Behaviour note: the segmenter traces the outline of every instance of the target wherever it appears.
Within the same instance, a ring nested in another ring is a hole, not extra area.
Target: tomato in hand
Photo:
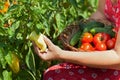
[[[85,51],[94,51],[95,50],[93,46],[89,43],[84,43],[80,46],[80,50]]]
[[[89,43],[93,41],[93,35],[91,33],[87,32],[85,32],[82,37],[81,41],[83,42],[81,43]]]
[[[115,38],[111,38],[113,39],[109,39],[106,43],[108,49],[113,49],[115,45]]]
[[[107,49],[107,47],[105,43],[103,42],[99,43],[97,43],[95,49],[101,51],[103,51]]]
[[[102,43],[100,42],[106,43],[106,41],[110,39],[110,35],[106,33],[98,33],[94,35],[93,39],[93,43],[96,45],[98,43]]]

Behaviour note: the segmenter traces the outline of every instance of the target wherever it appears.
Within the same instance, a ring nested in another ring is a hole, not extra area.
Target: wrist
[[[65,50],[63,50],[61,49],[59,53],[59,58],[57,59],[62,60],[64,60],[65,52],[66,54]]]

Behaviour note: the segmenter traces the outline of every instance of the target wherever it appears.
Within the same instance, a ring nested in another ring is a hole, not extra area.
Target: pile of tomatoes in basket
[[[85,32],[81,38],[81,44],[79,48],[81,51],[94,51],[98,50],[101,51],[113,49],[115,45],[116,39],[115,37],[112,37],[108,34],[104,32],[95,33],[97,34],[93,35],[93,34],[89,32]]]

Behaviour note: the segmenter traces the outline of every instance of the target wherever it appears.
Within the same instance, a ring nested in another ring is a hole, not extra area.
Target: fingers
[[[54,45],[50,39],[49,39],[45,36],[44,35],[44,40],[46,44],[48,47],[49,48]]]
[[[39,54],[39,49],[34,42],[32,42],[35,52],[35,53]]]
[[[33,44],[34,50],[37,55],[41,58],[42,58],[42,57],[45,52],[43,53],[41,53],[39,49],[34,42],[32,42]]]

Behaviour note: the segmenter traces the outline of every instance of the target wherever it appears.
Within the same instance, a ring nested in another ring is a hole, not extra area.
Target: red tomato
[[[106,41],[110,39],[110,35],[106,33],[98,33],[94,35],[93,40],[93,42],[96,46],[97,43],[101,43],[102,42],[106,43]]]
[[[84,43],[80,46],[80,50],[87,51],[94,51],[95,50],[93,46],[89,43]]]
[[[107,47],[105,43],[103,42],[99,43],[97,43],[95,49],[96,47],[96,50],[102,51],[107,49]]]
[[[113,41],[116,42],[116,38],[112,38]]]
[[[110,49],[114,48],[115,44],[115,38],[111,38],[113,39],[109,39],[106,43],[108,49]]]
[[[81,43],[88,43],[93,41],[93,35],[91,33],[87,32],[85,32],[82,37],[81,41],[83,42]]]

